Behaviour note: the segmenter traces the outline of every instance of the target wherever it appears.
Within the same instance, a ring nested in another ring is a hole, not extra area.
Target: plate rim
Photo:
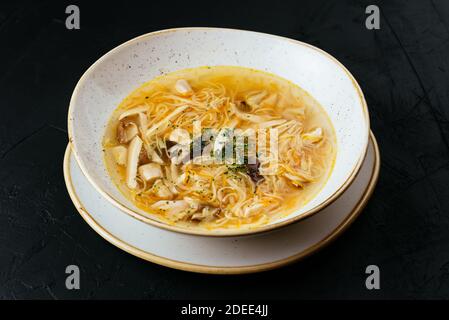
[[[315,46],[299,40],[273,34],[249,30],[231,28],[211,27],[181,27],[160,30],[147,33],[131,39],[115,47],[107,52],[94,62],[83,74],[77,83],[72,94],[69,105],[67,120],[68,136],[72,146],[72,151],[79,166],[84,175],[99,193],[114,206],[131,216],[145,223],[171,231],[192,235],[198,235],[212,237],[223,237],[246,236],[271,231],[308,218],[330,205],[344,193],[352,184],[366,156],[370,137],[370,122],[368,106],[362,90],[356,79],[352,74],[339,60],[329,53]],[[247,230],[237,230],[220,233],[211,233],[193,229],[188,229],[173,225],[168,224],[150,217],[146,217],[123,204],[101,188],[91,176],[86,168],[77,151],[76,142],[74,138],[72,123],[74,119],[72,115],[74,102],[80,85],[95,66],[111,55],[117,50],[130,45],[134,42],[149,36],[159,35],[159,34],[175,32],[180,30],[184,31],[195,30],[221,30],[235,32],[244,32],[268,36],[307,47],[320,53],[329,58],[346,73],[352,84],[356,90],[362,105],[362,110],[364,114],[366,123],[366,128],[368,135],[361,155],[347,179],[337,190],[322,203],[296,217],[261,227]]]
[[[72,152],[70,143],[68,143],[64,155],[63,168],[65,184],[70,197],[78,212],[88,225],[105,240],[122,250],[130,254],[150,262],[167,267],[180,270],[199,273],[216,274],[243,274],[260,272],[270,270],[284,266],[300,260],[320,250],[338,238],[352,223],[360,214],[365,207],[373,192],[377,183],[379,175],[381,160],[378,144],[374,134],[370,130],[370,138],[373,144],[374,150],[374,164],[370,180],[362,196],[352,210],[340,224],[324,238],[317,243],[302,251],[289,257],[271,262],[253,265],[237,267],[230,267],[210,266],[183,262],[159,256],[145,251],[125,242],[112,234],[96,221],[83,206],[74,189],[71,177],[70,168],[70,156]]]

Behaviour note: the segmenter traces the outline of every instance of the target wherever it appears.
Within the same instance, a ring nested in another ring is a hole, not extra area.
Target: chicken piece
[[[155,163],[150,163],[143,165],[138,168],[139,176],[144,180],[148,182],[154,180],[154,179],[163,177],[163,175],[160,164]]]
[[[151,207],[166,214],[166,217],[173,221],[177,221],[183,218],[188,214],[190,207],[186,201],[182,200],[161,200],[154,203]]]
[[[175,85],[175,89],[179,94],[183,95],[187,95],[192,93],[193,91],[191,87],[187,81],[183,79],[180,79],[179,81],[178,79]]]
[[[116,163],[119,165],[125,166],[126,165],[127,157],[127,149],[125,146],[119,145],[120,146],[116,146],[110,149],[113,157]]]
[[[258,211],[260,209],[264,207],[263,203],[257,202],[246,207],[243,211],[243,216],[245,217],[249,217],[254,213]]]
[[[196,211],[201,208],[201,203],[197,200],[193,198],[189,197],[184,197],[184,201],[186,201],[189,205],[189,207],[195,211]]]
[[[173,194],[167,186],[162,179],[157,179],[153,185],[152,189],[155,194],[160,198],[165,199],[169,199],[173,198]]]
[[[204,219],[211,218],[216,215],[220,212],[220,208],[216,208],[208,206],[205,206],[201,211],[201,212],[193,214],[191,218],[193,220],[202,220]]]

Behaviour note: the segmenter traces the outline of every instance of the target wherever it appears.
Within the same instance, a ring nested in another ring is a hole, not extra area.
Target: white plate
[[[146,34],[131,40],[111,50],[92,65],[79,80],[71,98],[68,117],[68,132],[74,154],[84,174],[99,193],[123,211],[143,221],[160,227],[192,234],[201,234],[210,236],[248,234],[276,228],[306,218],[317,212],[338,198],[350,184],[357,173],[364,158],[369,138],[369,118],[367,106],[361,90],[356,81],[346,68],[332,56],[321,50],[308,44],[294,40],[272,35],[248,31],[217,28],[177,28]],[[124,98],[134,89],[162,73],[206,65],[208,66],[227,65],[247,67],[269,72],[289,80],[298,85],[312,95],[323,107],[335,128],[337,147],[337,153],[333,169],[328,179],[320,191],[311,200],[288,216],[272,220],[262,227],[254,227],[243,226],[238,229],[215,229],[210,231],[199,228],[187,228],[180,225],[171,225],[154,214],[148,214],[123,195],[112,181],[104,165],[102,140],[105,126],[113,111]]]
[[[256,272],[275,268],[290,263],[306,256],[319,249],[337,237],[358,215],[366,204],[373,191],[378,177],[380,162],[378,147],[373,135],[371,134],[370,144],[362,167],[353,183],[341,197],[323,210],[307,219],[274,231],[249,236],[231,237],[218,237],[214,238],[173,232],[144,223],[122,212],[98,193],[82,173],[68,145],[64,161],[64,173],[67,187],[71,198],[81,215],[91,227],[105,239],[120,248],[134,255],[152,262],[174,268],[196,272],[228,274]]]

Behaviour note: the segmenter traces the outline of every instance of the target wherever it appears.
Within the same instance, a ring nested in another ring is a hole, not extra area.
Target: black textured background
[[[71,2],[81,7],[81,30],[66,30],[65,25],[65,8],[70,2],[30,1],[0,2],[0,299],[122,298],[344,298],[449,298],[449,147],[449,90],[449,0],[402,1],[274,1],[270,3],[235,1],[212,1],[201,3],[186,1],[182,4],[147,0],[143,2]],[[305,41],[326,50],[346,65],[360,83],[369,105],[372,127],[380,145],[382,160],[380,180],[372,199],[360,217],[346,233],[333,244],[312,257],[288,267],[260,274],[237,276],[202,275],[173,270],[146,262],[121,251],[98,236],[81,218],[70,201],[63,181],[62,162],[67,140],[66,117],[70,95],[81,74],[101,55],[124,41],[147,32],[178,26],[218,26],[262,31]],[[76,291],[65,290],[65,266],[75,264],[81,268],[81,289]],[[365,29],[365,7],[375,3],[381,8],[381,29],[372,31]],[[365,290],[365,267],[370,264],[379,265],[381,272],[381,290]]]

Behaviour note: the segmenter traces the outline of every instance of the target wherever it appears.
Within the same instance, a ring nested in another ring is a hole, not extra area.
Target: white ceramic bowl
[[[369,118],[367,106],[360,87],[347,69],[334,58],[325,52],[313,46],[294,40],[272,35],[248,31],[216,28],[177,28],[150,33],[131,40],[110,51],[93,64],[80,79],[71,98],[68,117],[68,127],[69,137],[75,157],[87,178],[102,195],[123,211],[142,221],[174,231],[214,236],[249,234],[273,229],[300,220],[317,212],[334,201],[353,181],[363,161],[367,149],[369,134]],[[206,65],[235,65],[253,68],[276,74],[293,82],[310,93],[326,110],[335,128],[337,143],[337,154],[334,168],[325,186],[311,201],[288,216],[256,228],[206,230],[169,225],[154,215],[150,215],[137,207],[122,195],[110,178],[103,162],[102,139],[108,119],[120,102],[133,90],[145,82],[163,73]]]

